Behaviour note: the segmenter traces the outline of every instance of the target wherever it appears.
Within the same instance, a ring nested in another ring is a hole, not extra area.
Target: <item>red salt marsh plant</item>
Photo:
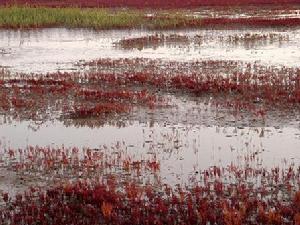
[[[84,89],[80,91],[79,90],[78,96],[82,96],[84,99],[89,100],[96,100],[103,99],[108,101],[125,100],[131,100],[132,102],[139,101],[143,102],[154,101],[156,97],[152,95],[145,89],[141,91],[124,90],[106,91],[100,90],[94,89],[96,90],[90,89]]]
[[[46,118],[49,117],[49,110],[60,117],[85,118],[104,116],[111,114],[117,114],[128,113],[134,107],[154,107],[163,100],[150,92],[145,90],[133,90],[117,85],[113,87],[103,86],[94,87],[85,81],[85,79],[78,74],[72,74],[53,73],[55,74],[37,75],[29,75],[19,74],[2,80],[0,90],[0,109],[17,117],[22,116],[29,117],[29,119],[34,119],[34,115],[38,114]]]
[[[86,118],[95,117],[103,115],[115,113],[118,114],[127,112],[131,109],[125,104],[117,103],[102,103],[91,106],[91,107],[83,105],[78,106],[76,105],[74,106],[74,110],[71,110],[70,113],[69,112],[71,118]]]
[[[141,50],[145,48],[156,48],[160,46],[166,45],[170,45],[175,44],[173,45],[184,44],[189,44],[190,40],[188,36],[174,34],[170,35],[159,34],[155,34],[155,35],[146,36],[134,38],[129,38],[123,39],[118,42],[115,43],[115,46],[124,49],[137,49]]]
[[[38,178],[41,182],[37,182],[37,186],[41,186],[44,180],[48,185],[52,185],[58,182],[64,183],[70,180],[75,180],[85,178],[97,178],[101,179],[107,176],[113,175],[119,179],[119,181],[123,180],[127,177],[133,177],[138,180],[146,176],[150,177],[159,173],[160,169],[160,162],[155,155],[148,156],[142,158],[126,152],[126,145],[123,143],[117,143],[116,145],[108,146],[102,146],[96,149],[86,148],[76,148],[78,147],[67,148],[63,147],[57,148],[33,146],[29,146],[24,149],[6,149],[2,157],[4,161],[2,166],[8,170],[17,172],[19,174],[23,177],[32,178]]]
[[[97,82],[104,81],[109,83],[122,84],[134,84],[152,86],[168,90],[176,89],[191,92],[198,95],[209,94],[226,94],[229,96],[235,96],[250,103],[257,102],[262,102],[268,104],[279,104],[284,103],[295,104],[299,104],[299,71],[295,70],[294,74],[285,74],[267,73],[263,74],[237,73],[226,76],[217,76],[209,74],[180,75],[170,76],[165,76],[161,74],[135,73],[119,75],[95,73],[91,74],[91,80]]]
[[[286,224],[297,224],[299,219],[300,194],[299,189],[299,169],[290,167],[286,170],[277,168],[268,170],[249,167],[241,168],[231,165],[227,168],[212,167],[200,173],[205,181],[199,184],[191,184],[186,187],[173,187],[163,184],[156,186],[150,184],[140,185],[129,179],[121,182],[112,175],[103,179],[93,179],[70,182],[47,189],[32,188],[23,194],[17,195],[15,199],[10,197],[7,193],[3,194],[4,205],[2,204],[0,212],[2,224],[31,224],[35,223],[48,225],[55,224],[175,224]],[[249,182],[253,178],[261,183]],[[230,179],[223,183],[222,179],[226,180],[226,176]]]
[[[279,68],[276,66],[267,66],[256,63],[247,62],[232,60],[206,60],[182,62],[176,61],[170,61],[157,59],[141,58],[122,58],[119,59],[103,58],[96,60],[78,63],[77,66],[83,66],[88,72],[82,76],[87,79],[92,78],[94,74],[96,80],[97,73],[112,73],[116,75],[141,73],[168,76],[181,75],[197,75],[201,74],[208,75],[231,75],[238,72],[243,73],[249,73],[258,75],[269,74],[284,74],[288,76],[296,73],[298,69],[286,67]],[[112,76],[106,78],[109,79],[117,79]]]
[[[288,41],[290,36],[276,33],[261,34],[259,33],[245,33],[247,34],[243,34],[237,35],[239,34],[233,35],[229,35],[227,39],[228,41],[233,43],[242,42],[248,42],[263,41],[267,41],[271,42],[280,41],[278,42],[284,41]]]
[[[207,27],[216,26],[224,26],[228,27],[233,26],[241,26],[260,27],[277,27],[284,26],[288,27],[299,26],[300,24],[300,18],[277,18],[273,19],[265,18],[204,18],[200,21],[192,20],[190,22],[191,26],[203,26]]]
[[[191,28],[215,28],[213,27],[222,28],[229,28],[252,27],[296,27],[300,25],[300,18],[297,17],[275,18],[270,15],[270,17],[266,17],[260,16],[262,17],[251,16],[246,18],[240,17],[235,18],[233,17],[209,17],[195,18],[192,16],[183,16],[175,18],[171,15],[160,15],[158,16],[149,17],[153,22],[152,28],[161,29],[168,29]]]
[[[81,118],[87,118],[125,113],[130,111],[133,107],[148,107],[152,108],[156,106],[165,105],[163,99],[153,93],[157,92],[166,94],[175,93],[190,93],[196,96],[212,97],[217,106],[232,108],[237,112],[247,110],[263,118],[268,110],[287,108],[298,108],[300,101],[300,74],[297,68],[271,68],[247,64],[247,72],[235,72],[240,64],[232,62],[218,62],[210,61],[192,64],[194,68],[192,72],[186,74],[178,68],[182,65],[174,62],[164,63],[160,61],[150,61],[151,69],[139,72],[126,72],[126,68],[142,65],[148,61],[143,59],[135,60],[123,60],[102,60],[86,63],[90,66],[96,65],[98,67],[105,66],[118,68],[125,64],[125,72],[111,73],[102,72],[70,73],[47,74],[43,79],[43,75],[34,75],[37,77],[4,79],[0,91],[2,100],[0,105],[6,112],[10,109],[16,116],[28,111],[34,114],[39,109],[46,109],[49,105],[54,106],[53,112],[58,112],[62,117]],[[209,72],[213,68],[223,64],[227,73],[220,72],[216,74]],[[172,65],[176,69],[168,71]],[[201,70],[197,71],[200,66]]]

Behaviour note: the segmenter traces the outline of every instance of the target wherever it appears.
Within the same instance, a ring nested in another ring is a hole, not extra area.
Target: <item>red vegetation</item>
[[[109,174],[113,172],[115,176],[126,177],[125,173],[136,174],[157,173],[160,169],[160,162],[156,159],[156,155],[147,157],[147,159],[137,159],[131,156],[125,151],[126,147],[119,143],[110,147],[104,146],[98,149],[82,148],[53,148],[47,147],[29,146],[25,149],[10,149],[6,150],[5,159],[6,163],[5,168],[19,172],[27,173],[34,177],[42,173],[44,174],[44,179],[51,184],[59,180],[63,183],[68,181],[67,178],[71,179],[83,177],[88,178],[111,175]],[[112,151],[112,150],[118,149],[117,153]],[[63,178],[60,174],[64,174]]]
[[[191,21],[191,26],[205,26],[209,27],[214,26],[236,26],[234,25],[241,26],[250,26],[254,27],[259,26],[257,27],[264,26],[274,27],[277,26],[296,26],[300,25],[300,18],[274,18],[276,19],[270,18],[272,19],[266,18],[204,18],[198,21]]]
[[[46,0],[2,0],[1,3],[2,5],[11,4],[26,4],[39,6],[62,7],[74,6],[87,7],[125,7],[148,8],[189,8],[203,6],[230,6],[234,5],[265,4],[286,4],[299,3],[299,0],[224,0],[226,1],[218,0],[190,0],[186,1],[178,0],[148,0],[144,1],[140,0],[129,0],[125,1],[121,0],[87,0],[89,1],[79,0],[52,1]]]
[[[296,17],[285,17],[281,18],[272,16],[274,15],[266,16],[255,16],[251,15],[251,16],[245,18],[241,17],[227,17],[229,16],[221,17],[211,17],[203,16],[199,18],[187,17],[181,17],[176,19],[176,21],[170,16],[152,16],[146,18],[150,20],[159,19],[167,22],[163,27],[154,27],[160,30],[160,28],[165,29],[170,29],[186,27],[190,28],[209,27],[209,28],[214,27],[224,27],[228,28],[233,27],[244,27],[242,26],[251,27],[277,27],[286,26],[290,27],[295,26],[300,26],[300,18]],[[168,20],[170,21],[168,24]]]
[[[295,71],[295,73],[289,75],[285,74],[267,73],[263,74],[237,73],[226,76],[205,74],[183,75],[166,76],[162,74],[154,74],[140,73],[119,75],[96,73],[86,75],[92,82],[105,82],[119,84],[132,84],[149,85],[154,87],[163,88],[167,90],[178,89],[194,93],[198,95],[207,94],[224,94],[237,97],[237,99],[246,101],[250,103],[257,102],[275,105],[286,104],[300,104],[300,75],[299,71]]]
[[[88,72],[83,74],[71,73],[57,73],[44,75],[22,76],[18,78],[6,79],[1,82],[0,91],[0,109],[18,116],[27,116],[34,119],[34,115],[44,115],[38,112],[46,112],[50,110],[59,113],[62,117],[83,118],[98,117],[102,115],[127,113],[135,106],[152,108],[156,106],[165,105],[163,100],[152,93],[158,91],[168,93],[178,91],[188,92],[200,96],[212,96],[217,106],[233,108],[237,112],[246,109],[258,116],[264,117],[269,109],[285,109],[299,106],[300,100],[300,74],[299,69],[287,68],[269,68],[247,65],[247,72],[234,72],[239,65],[232,62],[205,62],[188,65],[183,64],[156,62],[130,59],[121,61],[102,60],[85,63],[90,67],[104,68],[109,67],[139,68],[144,67],[140,72],[120,72],[120,74],[105,72]],[[184,74],[187,66],[190,70],[190,74]],[[221,68],[219,72],[212,70]],[[49,116],[48,112],[45,116]]]
[[[150,98],[151,100],[151,97],[147,90],[140,91],[120,90],[112,91],[92,90],[88,89],[86,90],[81,90],[78,95],[81,96],[82,96],[86,99],[94,99],[94,100],[99,99],[112,100],[110,101],[125,99],[123,100],[140,101],[146,101]]]
[[[170,35],[156,34],[154,35],[141,37],[124,39],[114,44],[117,46],[124,49],[131,49],[136,48],[140,50],[146,47],[149,47],[156,48],[162,45],[175,43],[173,44],[189,44],[190,39],[186,36],[180,35]]]
[[[299,206],[300,202],[299,181],[299,168],[290,167],[286,170],[281,170],[277,168],[270,170],[249,167],[241,168],[231,165],[226,168],[212,167],[200,173],[204,183],[183,188],[179,186],[175,188],[162,184],[155,186],[149,184],[143,185],[138,185],[132,179],[119,180],[112,176],[104,178],[82,180],[72,183],[68,182],[46,190],[42,190],[38,188],[32,188],[23,194],[18,194],[14,200],[7,193],[3,194],[4,205],[0,209],[0,218],[1,224],[29,225],[34,223],[47,225],[62,224],[72,224],[76,225],[89,224],[192,224],[254,224],[299,224]],[[49,151],[51,155],[55,156],[55,152]],[[258,183],[248,182],[252,179]],[[228,180],[222,183],[222,179]]]
[[[20,78],[14,78],[2,80],[0,88],[0,109],[17,117],[21,116],[33,119],[37,116],[41,116],[45,117],[49,116],[48,110],[59,113],[62,117],[81,118],[86,118],[104,116],[111,114],[117,114],[129,112],[133,106],[140,106],[153,108],[161,100],[151,93],[146,90],[129,90],[119,85],[109,86],[99,86],[96,88],[84,82],[79,74],[68,74],[54,73],[56,74],[38,75],[20,75]]]
[[[133,38],[129,38],[123,39],[115,43],[115,47],[116,47],[128,50],[135,49],[141,50],[147,48],[151,48],[155,49],[161,46],[179,46],[188,45],[192,43],[198,45],[205,41],[208,41],[208,37],[203,36],[199,35],[195,35],[194,37],[190,37],[185,35],[165,35],[157,33],[155,35],[151,35]],[[226,37],[222,36],[218,36],[218,40],[223,43],[227,43],[235,45],[242,44],[249,46],[264,45],[269,42],[270,43],[279,42],[277,43],[289,42],[289,36],[281,34],[273,33],[266,34],[256,33],[246,33],[244,34],[240,34],[230,35]]]
[[[72,118],[88,118],[98,116],[105,114],[116,113],[121,113],[129,111],[129,109],[126,105],[122,104],[110,103],[104,103],[102,104],[98,104],[94,106],[90,107],[86,106],[75,106],[74,108],[74,112],[72,112],[70,113]]]
[[[135,160],[124,153],[126,146],[119,143],[111,148],[104,146],[98,149],[58,148],[29,147],[25,149],[8,149],[2,157],[5,162],[4,167],[33,177],[38,176],[42,173],[45,180],[50,181],[49,188],[32,187],[25,192],[13,197],[6,193],[2,194],[2,200],[0,208],[0,222],[4,225],[12,224],[16,225],[45,224],[43,225],[66,224],[80,225],[85,224],[201,224],[269,224],[299,224],[300,196],[300,168],[293,165],[281,169],[277,167],[268,170],[248,162],[256,161],[255,154],[245,158],[246,164],[237,166],[231,164],[226,167],[213,166],[197,173],[199,182],[191,184],[185,187],[172,187],[162,183],[154,184],[144,184],[137,181],[137,177],[141,176],[145,177],[148,170],[151,174],[159,171],[159,162],[154,155],[147,160]]]

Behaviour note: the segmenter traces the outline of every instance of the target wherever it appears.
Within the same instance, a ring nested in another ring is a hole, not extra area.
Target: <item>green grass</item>
[[[24,29],[28,28],[49,27],[85,28],[104,29],[127,28],[138,28],[142,27],[147,28],[156,28],[160,29],[169,28],[175,28],[180,25],[184,25],[184,18],[178,14],[169,16],[166,19],[165,16],[160,16],[150,19],[145,17],[145,12],[141,10],[123,10],[101,9],[91,9],[69,8],[41,8],[43,7],[35,8],[14,6],[12,7],[4,7],[0,8],[0,28],[19,28]]]
[[[10,7],[8,8],[0,8],[0,27],[21,28],[48,27],[58,26],[69,27],[85,27],[102,29],[126,27],[135,27],[140,25],[143,21],[143,14],[135,11],[120,11],[114,12],[109,10],[103,9],[91,9],[69,8],[40,8],[18,7]]]
[[[247,18],[216,18],[212,17],[202,18],[194,18],[190,12],[182,9],[178,10],[163,10],[155,11],[155,16],[150,17],[145,15],[150,12],[146,10],[95,8],[53,8],[21,6],[12,6],[10,7],[0,7],[0,28],[24,29],[29,28],[52,27],[81,28],[106,29],[140,28],[151,29],[163,29],[186,28],[211,27],[216,26],[224,26],[228,28],[228,26],[261,26],[265,27],[280,26],[284,27],[289,26],[299,26],[300,22],[300,18],[291,18],[289,17],[280,19],[268,18],[251,17]]]

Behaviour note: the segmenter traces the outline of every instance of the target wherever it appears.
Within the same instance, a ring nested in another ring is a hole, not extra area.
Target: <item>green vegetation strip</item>
[[[182,27],[188,19],[181,14],[171,14],[167,16],[161,11],[161,16],[150,17],[152,16],[146,16],[146,12],[141,10],[140,11],[136,10],[122,9],[117,10],[111,9],[91,9],[69,8],[44,8],[40,7],[36,8],[13,6],[15,7],[4,7],[0,8],[0,28],[23,28],[56,27],[79,28],[109,29],[132,28],[158,28],[158,29]]]
[[[53,8],[21,6],[13,6],[11,7],[0,7],[0,28],[15,29],[20,29],[50,27],[83,28],[104,29],[124,29],[133,28],[156,29],[192,28],[205,27],[212,27],[219,26],[228,28],[231,27],[268,27],[279,26],[283,27],[292,26],[300,26],[300,17],[285,17],[281,18],[275,17],[259,17],[254,15],[246,18],[240,17],[235,18],[225,17],[209,17],[195,18],[190,11],[182,10],[160,10],[153,12],[145,10],[97,8]]]

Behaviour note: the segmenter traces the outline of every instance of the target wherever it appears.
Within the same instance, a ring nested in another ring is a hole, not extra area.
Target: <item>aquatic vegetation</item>
[[[221,168],[215,166],[199,172],[202,182],[184,187],[179,186],[173,187],[162,183],[157,185],[147,184],[138,184],[130,177],[119,180],[116,172],[110,176],[88,179],[81,179],[77,181],[66,181],[62,184],[58,184],[46,190],[42,188],[33,187],[24,193],[17,194],[15,198],[6,193],[2,195],[3,202],[0,211],[1,215],[0,220],[3,224],[30,224],[34,221],[43,224],[150,224],[154,223],[159,224],[206,224],[210,223],[225,224],[289,224],[298,223],[299,211],[299,168],[291,166],[286,169],[275,168],[268,170],[257,167],[239,167],[231,164],[227,167]],[[46,158],[47,165],[55,165],[47,162],[60,162],[68,168],[69,158],[79,150],[75,148],[66,156],[66,150],[35,148],[30,147],[28,151]],[[106,158],[87,148],[83,161],[76,162],[71,168],[81,168],[85,171],[90,170],[95,164],[99,169],[103,166],[113,168],[116,164],[110,165],[97,163],[99,159]],[[132,162],[132,168],[139,170],[141,162]],[[39,169],[34,159],[30,164]],[[126,171],[129,164],[125,161],[123,165]],[[117,157],[117,165],[121,166]]]
[[[154,35],[142,37],[124,39],[116,43],[115,42],[116,47],[119,47],[123,49],[136,49],[134,48],[141,50],[148,47],[155,48],[159,47],[159,46],[176,44],[189,44],[190,41],[188,37],[183,35],[179,35],[175,34],[171,35],[156,34]]]
[[[165,105],[164,100],[150,91],[145,90],[136,90],[124,87],[120,84],[113,87],[105,85],[99,86],[96,88],[92,85],[87,83],[80,74],[55,73],[46,75],[27,75],[22,74],[1,80],[0,93],[0,110],[6,114],[10,114],[17,118],[38,119],[45,120],[53,117],[78,119],[80,118],[103,117],[116,114],[129,113],[133,107],[145,107],[152,108]],[[4,74],[9,77],[9,74]]]
[[[158,174],[160,170],[160,163],[155,154],[141,158],[127,152],[125,143],[118,142],[117,144],[110,146],[100,146],[98,149],[70,147],[69,148],[63,147],[59,148],[49,147],[29,146],[24,149],[5,149],[1,155],[3,162],[0,163],[2,167],[10,171],[14,171],[23,176],[34,178],[38,178],[37,187],[44,182],[52,186],[59,182],[62,184],[67,183],[72,180],[92,178],[104,178],[108,176],[113,176],[118,177],[119,181],[123,180],[134,175],[136,180],[143,179],[146,174],[149,178],[152,175]]]
[[[155,154],[140,158],[132,156],[126,149],[126,143],[118,143],[112,146],[102,146],[98,148],[52,147],[29,146],[24,149],[1,148],[1,163],[4,169],[15,171],[23,176],[40,177],[40,181],[47,180],[47,188],[37,182],[34,186],[22,193],[13,194],[5,192],[1,194],[0,207],[0,220],[2,224],[32,224],[32,221],[43,224],[59,224],[63,222],[69,224],[150,224],[154,221],[164,224],[182,223],[187,224],[205,224],[209,223],[228,224],[292,224],[298,221],[300,194],[300,170],[299,166],[292,164],[287,164],[283,167],[272,167],[268,169],[256,163],[257,154],[244,155],[245,163],[237,165],[233,163],[223,167],[213,166],[196,172],[197,180],[188,184],[171,186],[162,182],[149,182],[148,177],[160,175],[160,163]]]
[[[279,15],[260,16],[253,15],[245,18],[241,17],[212,17],[210,16],[196,17],[191,13],[184,11],[174,13],[173,11],[168,12],[162,11],[154,14],[150,14],[143,10],[125,10],[115,11],[111,9],[100,9],[80,8],[76,7],[70,8],[59,8],[20,6],[11,6],[7,7],[0,7],[0,28],[9,29],[26,29],[31,28],[54,27],[81,28],[106,29],[144,28],[151,29],[172,29],[181,28],[212,27],[216,26],[227,27],[232,26],[236,27],[243,26],[252,27],[295,26],[299,26],[300,22],[300,18],[296,16],[288,17],[282,17],[280,14],[285,12],[279,12]]]
[[[85,63],[90,67],[102,68],[105,72],[105,67],[114,66],[114,68],[120,67],[120,71],[124,70],[124,74],[112,73],[93,72],[84,76],[92,82],[103,82],[127,85],[132,84],[146,85],[158,88],[161,90],[171,91],[178,90],[186,91],[197,95],[224,96],[223,102],[225,105],[238,104],[240,109],[246,107],[247,109],[272,106],[273,107],[289,106],[293,107],[299,103],[299,70],[296,68],[285,68],[279,69],[275,67],[265,67],[253,64],[242,65],[237,62],[225,61],[206,61],[183,64],[185,63],[167,62],[143,59],[135,59],[111,60],[102,59]],[[140,72],[134,72],[127,69],[132,67],[143,68]],[[248,69],[243,72],[238,68],[242,66]],[[187,74],[183,72],[189,68],[191,72]],[[226,98],[231,101],[226,102]],[[217,70],[221,67],[220,71]]]
[[[145,58],[121,58],[117,59],[107,58],[95,59],[97,60],[78,62],[76,66],[83,67],[92,78],[94,73],[106,73],[119,75],[124,74],[133,74],[138,72],[142,73],[155,74],[165,76],[187,75],[210,74],[210,75],[223,76],[231,75],[235,73],[245,73],[261,75],[266,74],[283,74],[287,75],[297,73],[297,67],[279,67],[274,65],[270,66],[264,65],[257,62],[247,62],[236,60],[199,60],[184,62],[177,61]],[[116,79],[112,77],[109,79]]]
[[[107,101],[125,100],[129,100],[133,102],[140,101],[143,103],[153,100],[153,97],[146,89],[141,91],[123,90],[110,91],[94,90],[88,89],[84,89],[80,91],[79,91],[78,95],[83,97],[84,99],[95,100],[103,99]]]
[[[255,18],[203,18],[201,21],[201,25],[204,26],[210,27],[215,26],[245,26],[256,27],[265,26],[269,27],[284,26],[298,26],[300,22],[300,18],[274,18],[276,19],[268,18],[257,18],[253,17]],[[195,26],[197,26],[197,21],[194,21]]]
[[[167,94],[178,93],[189,93],[195,96],[202,96],[211,97],[217,107],[230,108],[236,113],[246,110],[260,117],[265,117],[268,111],[292,108],[298,108],[300,101],[300,77],[298,68],[276,68],[247,64],[248,71],[237,72],[237,68],[242,65],[236,62],[224,61],[206,61],[187,64],[181,63],[139,59],[107,60],[101,59],[92,62],[88,62],[84,65],[104,69],[108,67],[121,68],[118,73],[95,71],[80,73],[53,73],[46,76],[36,74],[31,76],[23,74],[9,78],[2,79],[0,88],[1,110],[17,117],[35,118],[39,116],[50,118],[49,110],[57,116],[63,118],[87,118],[129,113],[133,107],[142,107],[153,108],[169,105],[163,96]],[[127,71],[127,68],[140,68],[146,66],[141,72]],[[221,64],[223,66],[220,72],[212,72],[214,67],[218,69]],[[184,73],[186,67],[190,67],[190,73]]]
[[[62,26],[71,28],[74,27],[102,29],[130,28],[140,26],[144,19],[143,20],[144,14],[133,10],[125,11],[115,11],[107,9],[91,9],[69,8],[60,9],[58,8],[35,8],[14,6],[12,7],[0,7],[0,28],[29,28],[52,27],[58,27]]]
[[[296,149],[290,149],[278,142],[292,141],[292,148],[297,148],[300,134],[293,130],[291,135],[274,122],[268,123],[268,116],[279,120],[280,125],[298,127],[300,106],[300,67],[270,66],[249,61],[219,60],[203,60],[202,56],[196,61],[169,61],[154,54],[154,59],[140,58],[123,58],[116,54],[116,59],[102,58],[91,61],[80,61],[65,73],[58,72],[33,74],[12,72],[0,68],[0,121],[1,125],[0,154],[0,225],[50,225],[63,224],[70,225],[123,224],[218,224],[222,225],[259,224],[300,224],[300,169]],[[216,41],[229,47],[243,45],[252,50],[258,44],[279,44],[288,45],[299,37],[289,41],[290,30],[286,31],[286,27],[300,26],[299,5],[282,4],[298,2],[294,0],[278,0],[279,6],[275,6],[268,0],[204,0],[172,1],[110,0],[74,0],[60,1],[6,0],[0,2],[0,29],[23,29],[53,27],[103,29],[143,28],[142,34],[132,33],[121,40],[112,35],[115,51],[125,55],[138,48],[143,54],[143,48],[184,47],[183,57],[188,54],[190,43],[200,48]],[[171,29],[175,28],[221,28],[222,32],[192,32],[185,35],[172,34],[168,31],[159,34],[158,29]],[[274,32],[246,30],[226,33],[228,28],[277,27],[283,27]],[[9,59],[17,52],[13,46],[10,51],[0,50],[0,54]],[[33,146],[33,143],[45,143],[41,134],[47,135],[45,146]],[[272,152],[271,146],[277,145],[275,152],[287,158],[281,159]],[[198,9],[194,7],[203,5],[217,6]],[[20,141],[12,133],[24,135]],[[82,36],[88,30],[80,29]],[[19,46],[23,45],[23,35],[20,40]],[[227,7],[233,4],[243,7]],[[193,10],[181,8],[193,6]],[[146,29],[157,29],[147,33]],[[90,40],[84,37],[80,42]],[[279,136],[290,135],[288,139]],[[251,3],[258,5],[243,6]],[[226,146],[223,150],[223,140]]]
[[[103,115],[113,113],[119,113],[126,112],[128,111],[128,107],[125,105],[109,103],[106,103],[102,104],[98,104],[92,107],[82,106],[74,106],[74,112],[71,112],[70,115],[71,118],[88,118]]]
[[[262,34],[258,33],[245,33],[247,34],[239,35],[232,35],[228,36],[228,41],[233,43],[244,42],[251,42],[264,41],[268,41],[272,43],[272,42],[279,41],[279,42],[288,41],[289,38],[288,35],[286,35],[275,33]]]

